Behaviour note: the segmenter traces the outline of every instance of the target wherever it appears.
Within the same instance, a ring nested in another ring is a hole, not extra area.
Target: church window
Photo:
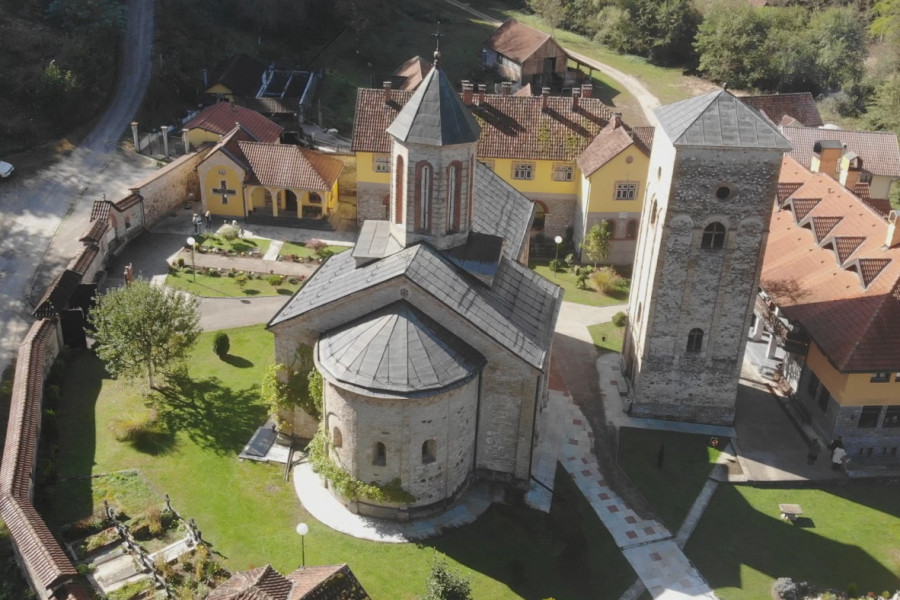
[[[650,224],[652,225],[656,223],[658,209],[656,199],[654,198],[651,208]]]
[[[881,414],[882,408],[881,406],[863,406],[859,417],[858,424],[858,428],[873,428],[877,427],[879,418]]]
[[[436,458],[436,441],[433,439],[429,439],[423,443],[422,448],[422,463],[427,464],[435,462]]]
[[[573,166],[562,164],[553,164],[553,181],[568,182],[573,180],[574,171]]]
[[[421,231],[429,231],[431,224],[432,196],[432,166],[426,162],[421,162],[417,166],[415,217],[415,229]]]
[[[534,164],[529,162],[517,162],[513,164],[513,179],[520,180],[532,180],[533,178]]]
[[[448,203],[447,228],[448,232],[460,231],[461,193],[461,167],[459,163],[452,163],[447,172],[448,183],[447,190]]]
[[[632,219],[627,222],[626,227],[626,231],[625,235],[626,239],[632,239],[636,238],[638,228],[638,224],[637,220]]]
[[[695,328],[689,331],[686,351],[692,353],[698,353],[702,350],[703,338],[703,329]]]
[[[383,155],[374,155],[374,171],[378,173],[390,173],[390,157]]]
[[[376,442],[374,450],[373,459],[372,464],[378,466],[382,466],[386,465],[386,447],[384,443],[380,442]]]
[[[627,201],[635,199],[637,190],[638,182],[617,182],[615,192],[615,200],[623,200]]]
[[[724,225],[717,222],[709,224],[704,230],[701,242],[701,248],[708,249],[721,249],[724,245],[725,235],[726,231]]]
[[[332,446],[336,448],[342,447],[342,434],[339,428],[335,426],[332,431]]]
[[[405,174],[404,161],[403,156],[398,155],[396,159],[395,182],[394,224],[403,224],[403,203],[404,189],[403,189]]]

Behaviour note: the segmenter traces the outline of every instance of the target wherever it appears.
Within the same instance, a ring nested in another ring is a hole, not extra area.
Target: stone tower
[[[392,137],[392,175],[390,205],[391,234],[404,248],[419,241],[426,241],[441,251],[465,243],[472,224],[475,159],[481,129],[453,89],[445,74],[435,66],[427,76],[387,130]]]
[[[658,126],[654,139],[636,256],[624,353],[626,374],[631,382],[631,415],[725,425],[733,423],[736,394],[766,240],[783,154],[792,148],[768,119],[723,90],[657,109]]]

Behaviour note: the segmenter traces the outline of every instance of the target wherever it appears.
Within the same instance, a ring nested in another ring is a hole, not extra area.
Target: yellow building
[[[222,137],[230,132],[238,125],[242,127],[252,140],[266,143],[279,143],[284,128],[255,111],[239,106],[231,102],[220,102],[203,109],[182,127],[182,136],[185,144],[186,152],[205,143],[218,143]]]
[[[628,128],[611,109],[592,96],[590,84],[574,90],[571,97],[500,94],[488,94],[482,84],[476,93],[471,84],[464,82],[461,98],[482,129],[477,152],[479,161],[488,166],[508,184],[535,202],[536,212],[532,233],[548,239],[571,236],[576,248],[591,224],[602,219],[609,221],[613,229],[609,261],[625,264],[632,262],[635,241],[636,221],[639,217],[653,128]],[[352,147],[357,156],[357,221],[361,223],[366,220],[387,218],[391,183],[390,170],[390,140],[385,131],[412,94],[387,87],[380,89],[362,89],[358,91]],[[579,165],[579,160],[587,154],[588,174]],[[604,129],[608,133],[594,143]],[[616,201],[617,190],[624,198]]]
[[[244,218],[249,216],[288,219],[328,219],[338,210],[338,178],[344,165],[341,161],[322,153],[286,144],[268,144],[255,141],[242,127],[236,127],[222,138],[197,168],[203,209],[217,216]]]

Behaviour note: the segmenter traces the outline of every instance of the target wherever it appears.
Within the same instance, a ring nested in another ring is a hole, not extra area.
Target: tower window
[[[726,231],[724,225],[717,222],[709,224],[704,230],[701,242],[701,248],[708,249],[721,249],[724,245],[725,235]]]
[[[332,446],[336,448],[342,447],[342,434],[339,428],[335,425],[332,432]]]
[[[701,352],[703,343],[703,329],[695,328],[689,331],[686,351],[692,353],[697,353]]]
[[[372,464],[378,466],[382,466],[386,465],[386,447],[384,443],[380,442],[376,442],[373,457]]]
[[[416,196],[415,215],[415,226],[418,231],[429,231],[431,227],[432,195],[432,177],[433,173],[431,165],[426,162],[417,164]]]
[[[426,464],[435,462],[436,458],[436,441],[433,439],[429,439],[423,443],[422,448],[422,463]]]
[[[454,163],[447,169],[448,187],[448,192],[447,196],[448,200],[447,229],[448,232],[455,232],[460,230],[461,192],[461,168],[459,163]]]
[[[727,186],[721,186],[716,189],[715,196],[720,200],[727,200],[732,194],[732,189]]]
[[[395,182],[394,224],[403,224],[403,207],[404,185],[405,176],[404,159],[402,155],[397,155],[396,161]]]

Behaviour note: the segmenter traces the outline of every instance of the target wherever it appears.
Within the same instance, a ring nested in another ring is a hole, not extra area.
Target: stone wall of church
[[[422,397],[375,397],[350,390],[325,380],[324,419],[333,446],[332,458],[355,478],[367,482],[386,484],[399,479],[403,488],[417,498],[411,507],[428,506],[449,497],[466,483],[473,469],[479,381],[477,376],[459,386]]]
[[[199,211],[200,191],[199,181],[196,171],[197,166],[207,154],[208,149],[201,149],[185,155],[173,161],[149,177],[138,183],[132,190],[143,198],[145,225],[148,229],[173,212],[178,212],[179,216],[185,213],[183,209],[186,202],[193,200],[195,212]]]
[[[387,220],[389,217],[388,210],[389,206],[385,204],[385,198],[390,196],[390,186],[385,184],[365,182],[359,181],[357,188],[357,225],[361,226],[364,221],[369,220]]]
[[[773,150],[747,149],[722,150],[690,147],[658,151],[655,138],[648,197],[641,229],[636,272],[630,308],[631,319],[626,361],[634,386],[632,414],[723,424],[731,423],[742,359],[756,295],[764,245],[780,169],[781,153]],[[721,248],[702,248],[705,228],[715,222],[726,228]],[[693,330],[701,332],[702,343],[693,346],[688,342]]]

